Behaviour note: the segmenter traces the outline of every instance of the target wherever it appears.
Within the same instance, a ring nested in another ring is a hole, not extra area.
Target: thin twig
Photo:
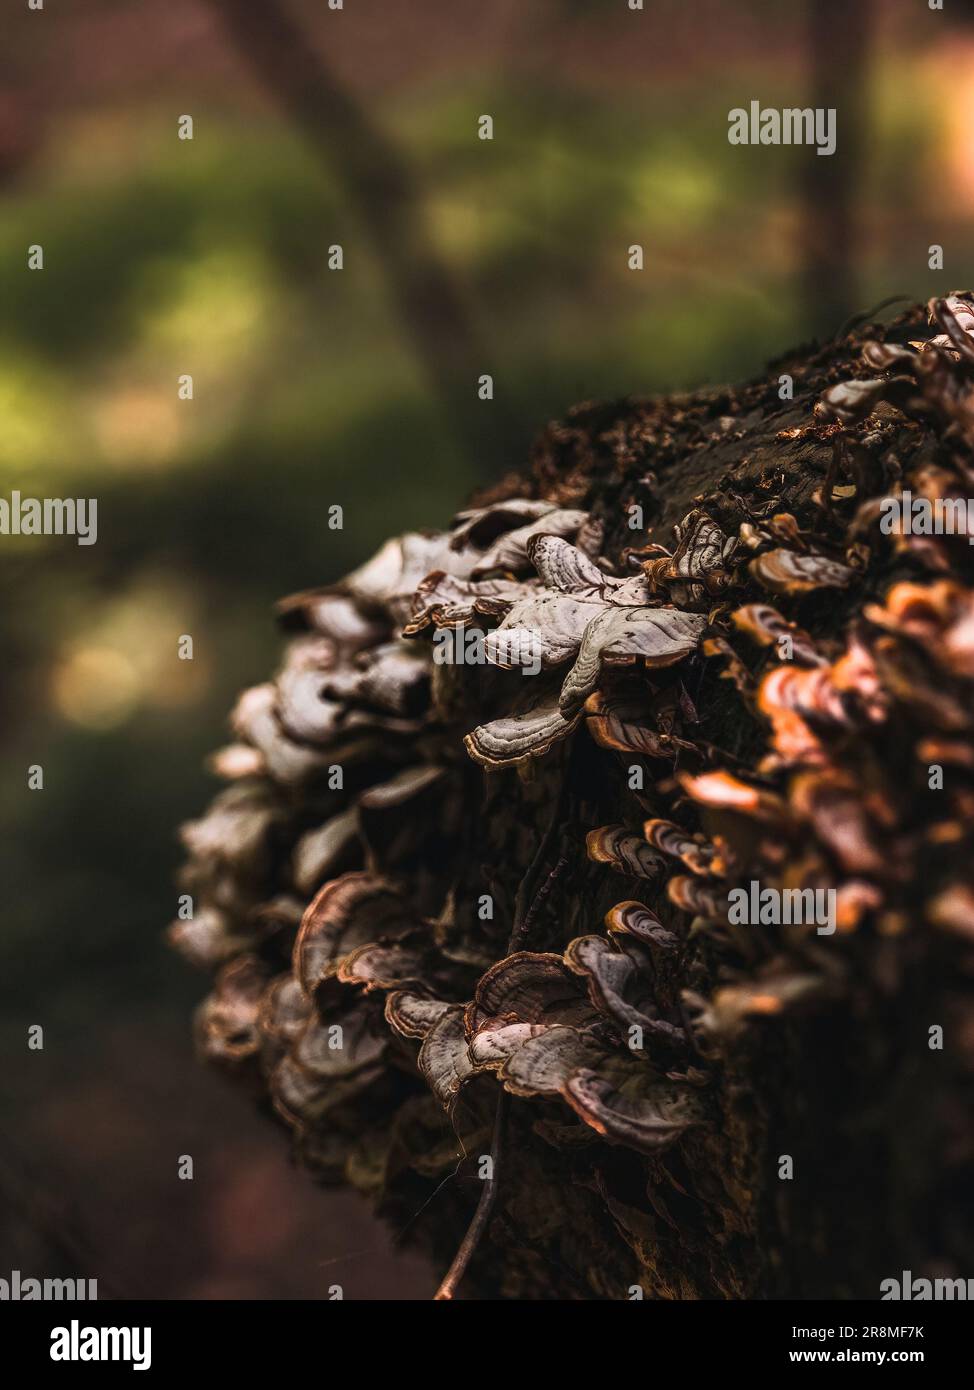
[[[563,849],[558,860],[548,875],[534,899],[524,919],[522,934],[524,941],[530,940],[531,929],[554,885],[570,862],[570,856],[567,849]]]
[[[485,1180],[483,1190],[473,1217],[448,1271],[435,1294],[435,1301],[451,1300],[489,1223],[497,1195],[500,1159],[507,1127],[510,1105],[510,1095],[502,1088],[499,1095],[495,1115],[491,1145],[491,1176]]]
[[[554,878],[560,874],[567,857],[564,851],[537,894],[534,890],[535,882],[557,832],[562,807],[559,803],[531,865],[522,880],[516,896],[514,919],[507,949],[507,956],[523,948],[528,940],[531,927],[536,919],[538,910],[551,889]]]
[[[570,759],[550,821],[517,891],[513,923],[507,950],[507,956],[529,944],[531,928],[551,890],[569,862],[568,849],[564,849],[536,894],[534,887],[561,825],[565,810]],[[503,1151],[510,1111],[510,1095],[502,1086],[497,1100],[491,1145],[491,1176],[487,1178],[473,1217],[448,1271],[437,1291],[434,1300],[443,1301],[452,1299],[490,1222],[497,1196]]]

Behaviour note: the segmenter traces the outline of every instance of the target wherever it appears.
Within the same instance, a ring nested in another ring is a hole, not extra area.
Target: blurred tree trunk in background
[[[856,273],[859,250],[856,217],[859,185],[868,148],[868,63],[872,21],[872,0],[809,0],[807,7],[807,36],[811,82],[807,106],[836,110],[837,147],[831,156],[820,156],[809,146],[801,163],[804,320],[818,339],[829,338],[859,306]]]
[[[425,372],[460,447],[487,474],[498,459],[522,457],[529,438],[525,421],[519,426],[506,407],[502,393],[487,406],[478,397],[478,377],[495,372],[491,351],[481,340],[464,297],[452,273],[436,251],[413,179],[398,149],[334,77],[290,15],[274,0],[209,0],[238,49],[277,104],[303,134],[318,157],[339,180],[366,233],[401,324]],[[322,257],[328,242],[327,229],[322,228]]]

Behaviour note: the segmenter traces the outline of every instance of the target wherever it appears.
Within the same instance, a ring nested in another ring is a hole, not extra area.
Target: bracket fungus
[[[970,1268],[970,1231],[956,1216],[974,1148],[970,1103],[974,1064],[974,561],[966,532],[915,534],[878,525],[886,496],[964,496],[974,488],[974,299],[958,292],[794,358],[795,401],[781,404],[771,377],[737,388],[576,410],[540,438],[531,471],[458,515],[448,530],[396,537],[344,581],[285,600],[278,613],[290,640],[276,678],[242,695],[231,718],[234,740],[211,764],[229,785],[183,834],[194,917],[172,926],[173,944],[216,977],[196,1024],[202,1054],[255,1082],[291,1130],[301,1159],[323,1180],[353,1183],[444,1262],[460,1243],[443,1295],[622,1298],[637,1283],[647,1297],[876,1296],[869,1282],[884,1258]],[[734,890],[754,882],[780,893],[836,891],[836,935],[791,918],[740,925],[727,910]],[[445,667],[434,660],[436,633],[462,623],[482,634],[481,659]],[[950,1065],[932,1066],[921,1029],[953,1020]],[[774,1157],[792,1146],[805,1184],[777,1189]],[[474,1158],[490,1150],[493,1176],[478,1184]],[[627,518],[638,501],[647,526],[635,539]],[[533,671],[516,636],[530,633]]]

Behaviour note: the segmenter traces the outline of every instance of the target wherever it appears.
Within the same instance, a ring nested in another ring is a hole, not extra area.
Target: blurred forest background
[[[67,538],[2,539],[3,926],[0,935],[0,1273],[97,1276],[102,1297],[322,1297],[338,1281],[348,1297],[428,1297],[439,1273],[403,1249],[355,1197],[320,1192],[289,1167],[284,1138],[193,1056],[188,1022],[204,983],[166,949],[161,930],[175,912],[176,825],[202,810],[214,788],[203,767],[238,689],[267,677],[280,650],[270,608],[281,594],[335,579],[404,527],[444,524],[472,487],[525,463],[533,434],[580,399],[652,393],[756,374],[768,359],[894,294],[916,299],[974,283],[974,26],[962,0],[931,11],[925,0],[648,0],[642,13],[620,0],[349,0],[339,12],[316,0],[53,0],[40,12],[10,0],[0,64],[0,494],[98,497],[98,545],[84,549]],[[837,106],[838,153],[728,145],[727,111],[755,98],[767,106]],[[44,1025],[45,1051],[26,1051],[26,1027]],[[194,635],[195,661],[175,660],[179,634]],[[44,272],[26,270],[26,247],[44,245]],[[494,375],[495,402],[476,399],[480,373]],[[26,790],[30,763],[44,765],[44,792]],[[181,1153],[195,1156],[195,1181],[176,1180]],[[645,246],[645,271],[627,269],[627,247]],[[494,117],[494,141],[476,139],[480,114]],[[332,503],[344,506],[344,531],[324,525]],[[327,247],[344,246],[344,270],[328,270]],[[930,244],[944,246],[945,270],[928,270]],[[177,398],[180,374],[193,374],[195,399]],[[176,139],[181,114],[193,115],[194,140]]]

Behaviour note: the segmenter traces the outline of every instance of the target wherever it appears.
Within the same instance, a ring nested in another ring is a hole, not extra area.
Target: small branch
[[[570,758],[550,821],[529,867],[522,879],[516,896],[514,918],[506,955],[511,954],[529,944],[531,928],[555,884],[570,861],[569,851],[565,847],[537,893],[533,894],[534,885],[547,858],[564,816],[571,763]],[[510,1112],[510,1094],[502,1087],[497,1101],[491,1146],[491,1177],[487,1179],[472,1220],[450,1267],[434,1297],[439,1301],[452,1299],[490,1222],[498,1190],[501,1160]]]
[[[452,1299],[489,1224],[498,1191],[499,1163],[506,1133],[510,1107],[510,1095],[502,1088],[497,1102],[491,1145],[492,1176],[485,1180],[484,1187],[472,1220],[447,1273],[435,1294],[435,1301],[443,1301]]]

